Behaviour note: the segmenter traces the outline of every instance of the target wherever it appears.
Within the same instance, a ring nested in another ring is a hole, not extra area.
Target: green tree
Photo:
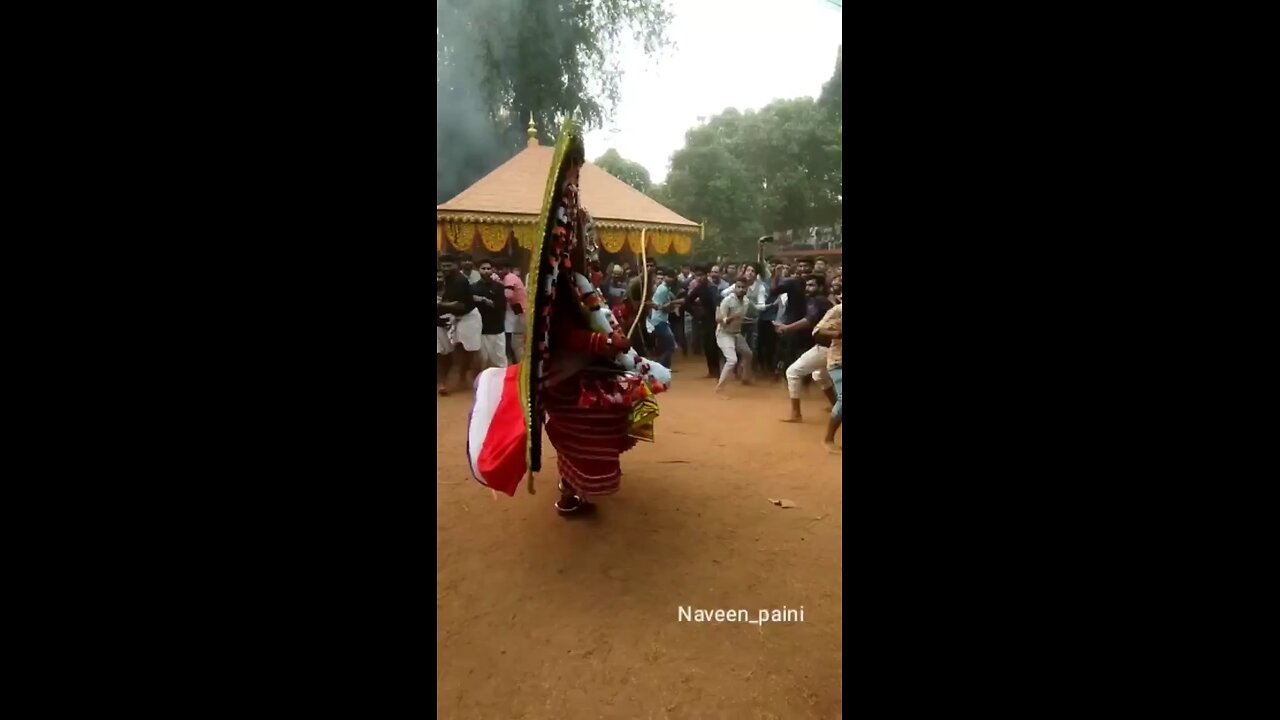
[[[670,44],[665,33],[672,17],[661,0],[573,0],[561,3],[542,0],[438,0],[437,5],[437,203],[448,199],[522,148],[530,116],[537,122],[544,142],[552,141],[561,119],[577,111],[586,128],[599,127],[618,102],[621,71],[617,51],[626,33],[638,39],[649,54]]]
[[[611,148],[593,162],[597,166],[641,192],[647,192],[652,185],[651,179],[648,171],[642,164],[624,159],[616,150]]]
[[[795,228],[813,225],[830,225],[841,217],[842,154],[837,123],[810,98],[774,102],[749,118],[746,144],[740,151],[764,189],[760,210],[760,221],[769,229]]]
[[[842,108],[842,45],[838,50],[835,69],[832,77],[823,87],[819,102],[823,107],[834,114],[836,118],[840,119]]]
[[[837,139],[842,145],[842,45],[838,50],[836,65],[832,78],[824,85],[819,100],[820,105],[835,118],[837,126]]]
[[[838,120],[810,97],[774,102],[757,112],[729,109],[686,133],[686,144],[672,156],[671,171],[664,186],[665,204],[690,219],[706,222],[706,241],[700,245],[707,255],[725,255],[739,259],[755,256],[757,238],[766,232],[836,223],[842,214],[842,159]]]
[[[757,218],[761,188],[754,182],[750,169],[736,151],[740,147],[743,116],[733,108],[686,132],[686,145],[672,156],[671,168],[665,183],[666,205],[685,217],[706,224],[706,240],[698,244],[695,255],[701,259],[722,255],[744,258],[754,256],[755,239],[764,231]]]
[[[667,189],[665,183],[659,183],[651,186],[645,193],[647,196],[665,206],[669,205]]]

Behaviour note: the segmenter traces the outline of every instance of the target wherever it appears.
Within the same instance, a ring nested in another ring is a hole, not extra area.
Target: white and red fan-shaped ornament
[[[513,496],[520,482],[527,474],[527,432],[518,389],[520,365],[514,365],[504,368],[491,368],[480,373],[475,382],[475,398],[469,420],[468,453],[471,473],[476,480],[493,490]]]

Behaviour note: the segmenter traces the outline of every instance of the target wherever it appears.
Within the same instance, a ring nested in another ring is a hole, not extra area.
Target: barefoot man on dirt
[[[836,432],[842,423],[842,294],[836,293],[837,304],[826,313],[813,332],[816,343],[820,346],[828,346],[827,372],[833,384],[835,399],[823,444],[828,453],[839,454],[840,450],[834,443]]]
[[[524,350],[525,318],[523,314],[528,304],[526,289],[512,261],[504,260],[499,262],[497,277],[503,285],[507,307],[504,319],[504,327],[507,353],[511,364],[519,362]]]
[[[478,371],[476,366],[481,345],[482,321],[474,301],[471,286],[466,277],[460,272],[457,257],[443,254],[440,258],[440,268],[445,279],[442,298],[437,305],[438,310],[451,315],[448,331],[437,334],[437,387],[439,395],[448,395],[447,378],[452,365],[459,365],[458,391],[467,391],[467,371]]]
[[[804,315],[797,321],[787,324],[775,322],[779,334],[788,340],[793,350],[799,353],[798,357],[786,370],[787,385],[791,403],[791,414],[784,422],[798,423],[802,421],[800,398],[804,376],[815,374],[832,404],[836,402],[834,390],[827,386],[827,349],[814,343],[812,331],[831,307],[824,294],[824,279],[820,276],[809,275],[804,281],[805,303]]]

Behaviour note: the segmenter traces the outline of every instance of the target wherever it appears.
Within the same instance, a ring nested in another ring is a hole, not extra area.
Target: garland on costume
[[[637,310],[636,318],[634,318],[630,329],[627,335],[628,338],[632,337],[638,321],[646,314],[644,308],[647,297],[648,276],[647,265],[647,257],[645,251],[645,230],[641,229],[641,266],[643,275],[641,300]]]
[[[533,295],[533,306],[525,316],[526,342],[518,379],[519,396],[524,413],[528,440],[526,444],[526,463],[531,472],[541,471],[542,414],[538,405],[537,393],[531,392],[532,386],[542,381],[544,361],[549,354],[549,324],[546,317],[554,302],[554,293],[558,278],[558,262],[549,268],[550,277],[543,279],[541,266],[547,242],[554,236],[556,218],[551,215],[557,202],[556,191],[563,179],[565,161],[572,139],[579,135],[580,129],[572,118],[567,118],[563,124],[556,144],[544,194],[542,208],[537,226],[540,233],[535,239],[530,255],[526,286]]]

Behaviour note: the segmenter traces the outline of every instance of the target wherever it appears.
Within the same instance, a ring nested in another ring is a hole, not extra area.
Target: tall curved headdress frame
[[[582,133],[581,125],[570,116],[563,123],[556,143],[543,195],[543,202],[537,226],[538,231],[531,249],[525,284],[530,294],[531,306],[525,314],[525,340],[518,378],[519,397],[524,414],[526,429],[526,463],[530,471],[540,471],[541,421],[536,392],[531,392],[541,374],[541,345],[544,335],[537,332],[542,311],[548,300],[542,287],[541,267],[549,236],[553,229],[553,210],[561,200],[557,193],[559,180],[563,175],[570,145],[573,140],[581,141]]]

